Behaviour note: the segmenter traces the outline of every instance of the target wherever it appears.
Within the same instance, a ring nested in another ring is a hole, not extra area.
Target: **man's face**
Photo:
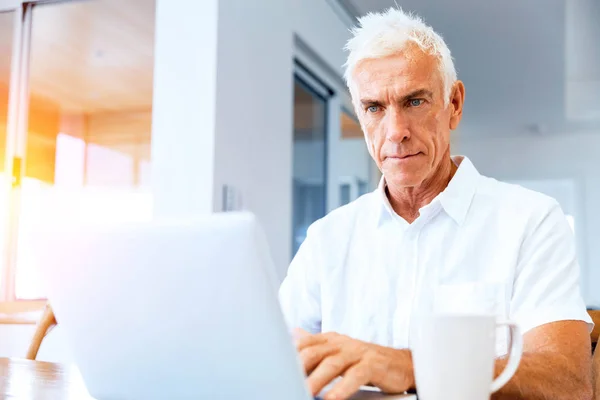
[[[420,49],[409,46],[406,51],[400,54],[383,58],[363,60],[356,67],[353,74],[355,84],[352,91],[354,103],[369,146],[369,151],[388,183],[398,187],[416,187],[434,174],[444,157],[448,157],[450,129],[455,129],[461,116],[456,113],[456,105],[452,99],[446,108],[444,104],[444,84],[436,58],[424,53]]]

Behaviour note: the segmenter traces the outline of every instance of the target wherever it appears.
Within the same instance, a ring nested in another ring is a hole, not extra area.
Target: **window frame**
[[[16,295],[16,272],[17,243],[19,224],[19,207],[21,203],[21,193],[20,184],[24,176],[22,168],[25,164],[29,109],[29,75],[31,47],[32,16],[34,7],[38,5],[70,3],[71,2],[82,2],[88,0],[0,0],[0,13],[13,13],[13,27],[11,63],[9,74],[9,85],[4,175],[10,178],[5,181],[6,207],[7,218],[0,223],[0,228],[4,233],[4,240],[0,241],[0,304],[4,313],[21,313],[25,303],[41,310],[46,302],[46,299],[18,299]],[[15,176],[15,170],[19,172],[19,176]],[[21,165],[19,169],[14,168]]]
[[[294,63],[293,81],[294,89],[297,85],[324,104],[324,123],[323,152],[324,156],[323,165],[324,192],[323,207],[324,212],[328,213],[329,185],[329,176],[330,172],[328,162],[329,158],[330,128],[330,115],[331,111],[330,106],[330,102],[334,93],[321,79],[311,71],[299,60],[295,58]],[[296,252],[295,211],[295,198],[292,192],[292,219],[291,244],[292,258]],[[294,161],[292,157],[292,180],[296,179],[295,178],[293,169]],[[295,142],[295,137],[291,140]]]
[[[9,90],[4,175],[10,177],[5,183],[6,202],[7,206],[6,213],[7,217],[0,228],[4,231],[4,239],[0,244],[2,257],[0,261],[0,303],[16,303],[16,266],[13,261],[16,254],[16,238],[14,232],[18,224],[18,216],[19,192],[18,187],[20,180],[15,178],[14,169],[16,162],[23,162],[23,148],[26,138],[22,138],[27,132],[28,90],[28,74],[32,8],[35,2],[29,2],[9,0],[0,0],[0,11],[14,13],[11,62],[9,74]]]
[[[298,35],[294,35],[294,60],[312,73],[323,84],[330,89],[332,93],[328,99],[326,111],[327,115],[327,157],[326,161],[327,169],[326,202],[326,212],[330,212],[339,206],[340,195],[337,179],[333,174],[337,161],[336,154],[333,150],[332,143],[337,142],[341,136],[340,113],[344,110],[354,110],[350,95],[342,76],[342,69],[333,69],[314,52]]]

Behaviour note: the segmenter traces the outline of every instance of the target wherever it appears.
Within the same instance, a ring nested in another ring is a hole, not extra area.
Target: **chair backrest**
[[[23,324],[27,325],[34,324],[39,320],[40,312],[43,309],[45,302],[39,301],[25,301],[0,302],[0,324]]]
[[[0,314],[18,314],[39,313],[43,306],[43,302],[39,301],[25,301],[17,301],[5,303],[0,302]]]
[[[42,342],[44,338],[57,323],[51,306],[47,303],[45,307],[41,317],[37,324],[36,329],[33,336],[26,354],[26,359],[35,360],[40,347]]]

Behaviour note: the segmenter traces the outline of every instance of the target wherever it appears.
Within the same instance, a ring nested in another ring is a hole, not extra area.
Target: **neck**
[[[445,189],[456,172],[458,168],[454,163],[448,154],[431,176],[422,182],[419,186],[411,187],[395,187],[387,186],[386,193],[393,209],[397,214],[410,223],[417,219],[419,215],[419,209],[428,204]]]

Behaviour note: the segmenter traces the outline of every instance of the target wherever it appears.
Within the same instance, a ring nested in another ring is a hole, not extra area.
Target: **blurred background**
[[[245,209],[255,212],[265,228],[280,278],[305,237],[307,226],[330,211],[376,188],[381,175],[369,156],[343,80],[344,46],[357,16],[396,5],[418,13],[446,39],[467,92],[463,122],[452,138],[453,153],[468,155],[482,174],[544,192],[559,201],[574,231],[582,270],[582,291],[588,307],[600,306],[600,4],[597,0],[530,0],[521,2],[454,0],[256,0],[125,0],[42,1],[0,0],[0,356],[23,356],[34,329],[36,307],[44,305],[44,287],[36,272],[38,266],[28,249],[28,228],[49,213],[74,215],[80,219],[148,220],[157,217],[188,217],[199,213]],[[69,361],[68,347],[57,330],[45,343],[37,359]],[[14,316],[22,309],[32,312],[24,316]]]

